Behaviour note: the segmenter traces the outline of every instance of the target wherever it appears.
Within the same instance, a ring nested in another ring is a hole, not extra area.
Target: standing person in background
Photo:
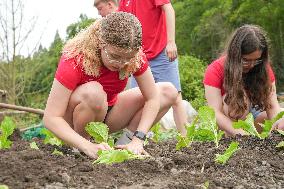
[[[234,129],[232,126],[232,122],[239,119],[245,119],[248,113],[252,113],[255,121],[256,130],[261,131],[261,127],[257,124],[264,121],[264,119],[272,119],[281,111],[276,94],[275,77],[271,67],[271,63],[269,59],[269,53],[268,40],[264,31],[259,26],[249,25],[245,25],[235,30],[230,40],[223,56],[211,63],[207,68],[204,78],[205,94],[208,105],[212,107],[215,111],[217,122],[219,129],[224,130],[227,135],[246,134],[242,129]],[[283,129],[283,120],[277,123],[278,128]]]
[[[104,17],[109,14],[113,12],[116,12],[118,9],[118,1],[116,0],[96,0],[94,1],[94,5],[97,9],[100,16]]]
[[[119,5],[119,11],[129,12],[135,15],[141,23],[142,27],[142,39],[143,49],[149,62],[152,73],[156,82],[171,82],[179,92],[179,94],[173,106],[173,115],[177,128],[182,135],[186,135],[185,125],[187,122],[187,115],[182,102],[181,89],[178,66],[177,53],[177,49],[175,41],[175,13],[170,1],[171,0],[120,0]],[[133,76],[131,82],[131,87],[137,87],[137,84]]]

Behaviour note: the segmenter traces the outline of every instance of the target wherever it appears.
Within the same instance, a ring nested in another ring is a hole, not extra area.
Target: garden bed
[[[264,140],[248,137],[221,140],[219,148],[215,149],[215,144],[211,142],[199,143],[193,143],[191,147],[176,151],[175,148],[176,141],[172,140],[158,144],[151,143],[144,148],[154,157],[143,160],[134,160],[112,165],[92,164],[92,160],[81,154],[71,152],[71,149],[66,147],[59,149],[64,152],[64,156],[51,155],[55,147],[48,145],[43,145],[38,139],[37,142],[40,150],[31,149],[29,143],[31,142],[24,141],[14,135],[14,143],[11,149],[0,151],[0,184],[4,184],[12,188],[103,188],[206,188],[205,183],[209,183],[209,188],[234,188],[238,189],[245,188],[284,188],[284,152],[275,146],[284,139],[278,133],[273,133],[270,137]],[[215,163],[215,153],[223,153],[232,140],[237,140],[240,144],[240,149],[231,157],[226,165],[222,165]]]

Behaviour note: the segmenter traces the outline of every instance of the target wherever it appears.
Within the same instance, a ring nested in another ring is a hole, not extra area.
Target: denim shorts
[[[179,92],[181,91],[181,87],[180,80],[178,65],[178,59],[176,59],[172,62],[171,63],[166,55],[165,50],[165,49],[153,59],[149,61],[150,66],[155,82],[171,82],[176,88]],[[135,79],[133,78],[135,77],[131,77],[131,88],[137,87],[137,84]]]
[[[256,108],[255,107],[251,107],[249,111],[251,112],[249,113],[252,113],[254,119],[256,119],[262,111],[263,110],[256,110]]]

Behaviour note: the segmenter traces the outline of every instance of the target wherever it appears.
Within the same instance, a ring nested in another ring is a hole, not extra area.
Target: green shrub
[[[192,56],[186,56],[179,56],[179,66],[180,76],[182,88],[182,93],[183,99],[184,99],[190,102],[195,109],[197,109],[205,104],[204,90],[203,81],[204,74],[206,66],[206,63],[199,59]]]

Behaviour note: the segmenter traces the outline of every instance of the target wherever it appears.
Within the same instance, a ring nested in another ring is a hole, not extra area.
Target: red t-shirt
[[[97,77],[86,75],[82,67],[83,57],[81,57],[79,63],[76,62],[76,58],[72,58],[68,59],[63,55],[62,55],[56,72],[55,77],[62,85],[71,90],[75,90],[78,86],[91,81],[96,81],[102,85],[104,90],[107,94],[107,100],[109,106],[113,106],[116,102],[118,93],[124,90],[127,84],[128,78],[121,80],[119,78],[119,72],[115,71],[111,71],[103,66],[100,71],[100,75]],[[148,66],[148,62],[144,54],[142,61],[141,66],[133,75],[138,76],[142,74],[147,70]]]
[[[119,7],[119,11],[127,12],[134,14],[138,18],[141,23],[142,27],[142,43],[144,51],[148,60],[150,60],[154,58],[166,47],[167,41],[166,21],[165,14],[161,7],[162,5],[170,3],[170,0],[120,0]]]
[[[224,86],[223,87],[224,79],[224,70],[225,56],[224,56],[214,61],[209,65],[208,66],[205,72],[203,83],[205,85],[211,86],[216,88],[221,89],[221,93],[222,97],[225,93]],[[276,81],[275,80],[275,77],[272,69],[270,65],[270,63],[267,68],[268,68],[268,74],[271,81],[272,82]]]

